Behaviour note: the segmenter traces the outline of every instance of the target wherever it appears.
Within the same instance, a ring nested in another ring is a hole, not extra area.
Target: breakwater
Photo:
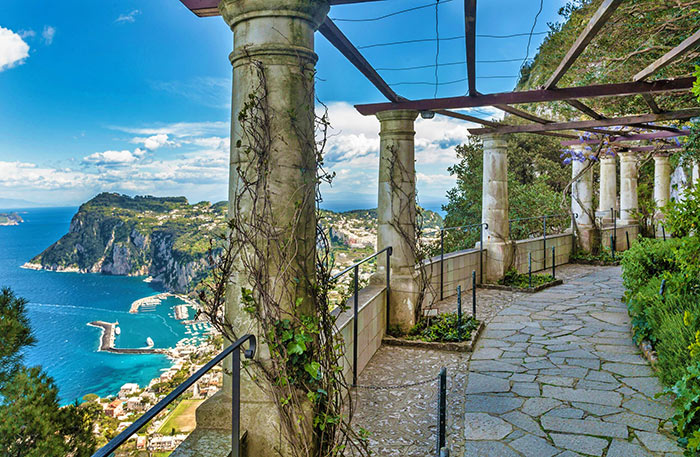
[[[118,323],[113,323],[102,321],[92,321],[86,325],[102,329],[102,334],[100,338],[100,342],[99,351],[123,354],[145,354],[166,353],[166,350],[151,348],[115,348],[115,336]]]

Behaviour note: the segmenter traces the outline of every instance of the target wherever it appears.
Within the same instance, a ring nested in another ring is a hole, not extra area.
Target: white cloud
[[[227,121],[213,121],[209,122],[184,122],[167,124],[149,127],[136,127],[110,126],[111,129],[137,135],[150,135],[167,134],[179,139],[190,137],[199,137],[209,135],[229,135],[229,129],[230,123]]]
[[[169,140],[168,134],[162,133],[146,137],[137,137],[132,139],[131,142],[137,144],[144,144],[145,148],[151,151],[158,149],[164,146],[175,147],[179,145],[176,142]]]
[[[42,38],[45,44],[47,45],[51,45],[55,36],[56,32],[55,28],[51,26],[45,26],[42,32]]]
[[[83,158],[83,162],[86,164],[90,164],[98,166],[109,167],[121,166],[134,163],[144,156],[145,151],[138,148],[133,152],[126,150],[118,151],[110,150],[102,152],[97,152]]]
[[[29,45],[24,41],[20,35],[6,28],[0,27],[0,72],[18,65],[21,65],[29,55]]]
[[[151,86],[155,89],[186,98],[198,104],[213,108],[226,109],[230,109],[231,103],[232,85],[231,78],[201,77],[197,77],[187,81],[157,81],[151,82]]]
[[[21,191],[25,189],[40,190],[79,189],[94,184],[95,177],[83,172],[66,169],[40,167],[35,164],[20,162],[4,162],[0,161],[0,187]]]
[[[36,36],[36,32],[34,30],[28,29],[30,30],[21,30],[17,33],[19,34],[21,38],[32,38]]]
[[[140,10],[136,9],[134,9],[128,13],[122,14],[115,20],[115,23],[131,23],[135,22],[136,18],[136,16],[140,14]]]

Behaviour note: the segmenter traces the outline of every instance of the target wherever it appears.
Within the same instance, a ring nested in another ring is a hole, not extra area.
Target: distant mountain
[[[22,218],[18,213],[14,212],[15,213],[0,213],[0,226],[18,225],[23,222],[24,222]]]
[[[175,197],[129,196],[112,193],[101,193],[81,206],[72,219],[68,233],[55,243],[25,264],[25,268],[117,275],[147,275],[170,291],[187,292],[206,274],[209,242],[216,232],[225,229],[227,202],[189,204],[185,197]],[[348,248],[370,248],[376,245],[376,209],[347,211],[339,213],[322,209],[320,216],[324,225],[332,228],[334,241]],[[436,228],[442,226],[442,218],[435,212],[423,210],[424,228]]]
[[[0,198],[0,209],[9,209],[24,208],[37,207],[46,206],[35,202],[20,199],[16,199]]]

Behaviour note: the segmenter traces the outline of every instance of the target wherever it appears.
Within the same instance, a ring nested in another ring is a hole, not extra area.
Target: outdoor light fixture
[[[435,116],[435,112],[428,110],[423,110],[425,111],[420,111],[420,114],[423,119],[433,119]]]

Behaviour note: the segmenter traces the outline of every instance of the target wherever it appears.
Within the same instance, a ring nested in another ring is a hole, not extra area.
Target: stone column
[[[600,158],[600,172],[599,195],[599,204],[596,216],[600,219],[603,225],[608,225],[613,223],[611,208],[617,210],[617,187],[616,164],[616,159],[614,155],[603,154]]]
[[[482,223],[488,224],[488,228],[484,232],[484,247],[487,251],[485,276],[488,281],[497,281],[513,263],[513,249],[510,243],[509,224],[508,173],[507,147],[505,138],[498,135],[488,134],[482,135],[483,143],[483,175],[482,198]]]
[[[700,163],[699,165],[697,161],[694,161],[692,167],[692,185],[697,187],[700,183]]]
[[[635,214],[638,210],[638,202],[637,187],[638,175],[636,154],[631,151],[620,151],[620,220],[622,224],[634,224],[639,223]]]
[[[656,227],[657,236],[661,236],[661,230],[657,224],[663,219],[663,209],[670,200],[670,177],[671,169],[669,159],[669,154],[661,153],[656,153],[654,156],[655,167],[654,176],[654,200],[656,208],[654,219]]]
[[[578,215],[576,222],[578,230],[578,238],[581,248],[589,252],[594,244],[592,239],[594,226],[593,221],[594,214],[593,209],[593,169],[588,160],[581,162],[577,160],[572,160],[572,180],[578,178],[572,183],[571,198],[571,208],[573,213]]]
[[[381,111],[377,116],[380,122],[380,156],[378,190],[378,219],[377,250],[390,246],[394,249],[391,258],[391,285],[389,325],[398,326],[405,331],[411,328],[416,322],[419,294],[415,268],[416,264],[415,252],[416,200],[415,173],[414,124],[419,112],[410,110]],[[376,277],[383,282],[385,277],[385,257],[381,255]]]
[[[255,221],[253,212],[265,220],[264,226],[276,229],[274,234],[270,229],[260,242],[264,257],[251,256],[248,250],[242,251],[235,267],[240,269],[232,279],[225,311],[238,336],[248,333],[260,334],[263,330],[244,308],[241,298],[241,287],[249,287],[248,273],[243,270],[243,260],[248,256],[249,262],[263,262],[266,267],[260,280],[267,295],[289,313],[310,312],[315,304],[312,293],[315,271],[316,230],[315,191],[317,160],[314,144],[315,117],[314,68],[317,58],[314,49],[314,35],[330,8],[327,0],[222,0],[218,7],[234,35],[234,48],[229,58],[233,68],[233,84],[229,200],[229,215],[240,218],[243,227],[247,221]],[[247,431],[247,454],[253,456],[288,456],[289,451],[274,398],[269,397],[243,370],[241,374],[241,432]],[[197,428],[231,429],[231,377],[224,376],[224,389],[197,410]],[[271,355],[259,336],[256,359],[264,365]],[[245,182],[260,182],[265,179],[263,186],[252,187]],[[258,133],[259,142],[248,134],[251,130]]]

